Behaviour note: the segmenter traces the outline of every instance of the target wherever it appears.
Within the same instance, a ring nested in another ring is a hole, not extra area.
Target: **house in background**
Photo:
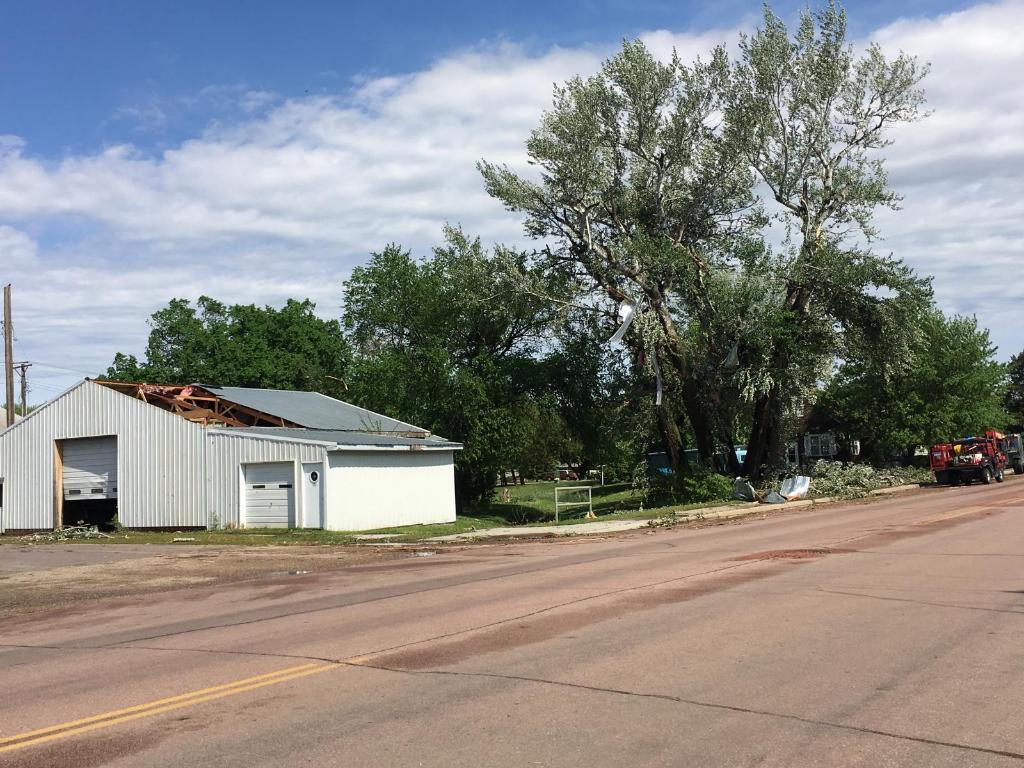
[[[84,380],[0,434],[0,533],[53,529],[78,523],[116,520],[128,528],[173,529],[233,527],[284,527],[360,530],[415,524],[450,522],[455,519],[454,454],[463,446],[432,435],[426,430],[317,393],[195,385],[171,386]]]
[[[843,437],[847,432],[846,426],[829,410],[816,403],[805,409],[800,419],[796,439],[790,446],[789,453],[793,453],[795,447],[798,455],[794,463],[806,469],[819,460],[851,461],[860,455],[860,442],[856,440],[847,440]]]

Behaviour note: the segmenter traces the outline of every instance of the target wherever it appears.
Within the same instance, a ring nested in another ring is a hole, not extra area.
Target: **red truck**
[[[1008,460],[1004,448],[1004,435],[991,429],[981,437],[970,437],[950,443],[937,444],[930,449],[930,466],[938,483],[954,485],[969,484],[976,480],[989,485],[992,481],[1003,482]]]

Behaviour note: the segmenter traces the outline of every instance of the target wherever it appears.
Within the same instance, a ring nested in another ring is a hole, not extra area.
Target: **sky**
[[[282,304],[287,297],[312,298],[325,318],[340,315],[343,279],[373,251],[395,241],[421,255],[438,243],[445,223],[459,224],[486,243],[526,244],[519,219],[486,196],[474,164],[480,157],[525,168],[524,140],[550,101],[552,84],[595,71],[624,38],[641,37],[659,55],[693,58],[757,25],[757,3],[632,0],[495,3],[466,2],[194,2],[0,0],[0,282],[14,284],[15,359],[31,361],[31,402],[42,402],[84,376],[102,373],[117,351],[140,353],[146,344],[148,316],[172,298],[210,295],[229,302]],[[927,120],[894,130],[885,156],[892,186],[904,196],[902,211],[879,214],[880,250],[904,259],[922,274],[934,275],[937,301],[946,312],[973,314],[990,330],[1002,360],[1024,349],[1024,283],[1020,279],[1024,221],[1024,0],[979,4],[932,0],[866,1],[846,4],[855,43],[878,42],[888,54],[903,50],[930,63]],[[792,21],[800,3],[774,4],[778,14]]]

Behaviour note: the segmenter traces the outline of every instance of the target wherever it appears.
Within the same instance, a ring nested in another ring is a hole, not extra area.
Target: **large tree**
[[[778,310],[770,338],[760,337],[757,347],[746,352],[759,372],[758,385],[749,392],[754,402],[746,468],[752,474],[779,461],[783,444],[783,418],[786,408],[801,394],[800,379],[834,357],[905,356],[913,336],[908,321],[928,298],[928,288],[897,260],[876,255],[867,246],[875,236],[871,218],[878,207],[897,207],[898,197],[889,187],[879,151],[888,145],[889,127],[918,119],[923,98],[919,84],[927,69],[911,57],[902,54],[888,60],[875,44],[857,57],[847,39],[845,13],[832,2],[818,13],[803,11],[794,34],[767,8],[762,25],[754,34],[741,40],[739,58],[731,67],[726,103],[727,131],[754,171],[786,227],[786,258],[779,263]]]
[[[850,362],[842,366],[823,396],[824,404],[843,426],[849,437],[861,440],[865,455],[875,461],[885,461],[897,456],[912,456],[915,446],[933,444],[1007,425],[1003,401],[1006,385],[1006,366],[998,363],[987,330],[979,328],[975,318],[958,316],[948,318],[935,309],[921,316],[919,323],[922,332],[912,347],[909,365],[888,365],[873,361]]]
[[[675,56],[667,63],[658,62],[640,41],[629,42],[590,79],[575,78],[555,90],[553,106],[527,141],[527,152],[540,178],[522,176],[507,167],[483,161],[479,164],[488,192],[513,211],[524,214],[527,233],[547,242],[534,261],[537,269],[560,274],[577,289],[576,300],[588,302],[614,316],[616,307],[635,308],[639,318],[625,340],[636,368],[648,370],[652,390],[659,379],[667,390],[657,406],[659,429],[674,466],[680,467],[682,451],[681,419],[674,406],[681,404],[703,458],[709,460],[714,450],[714,431],[681,328],[688,314],[706,311],[704,283],[708,272],[721,262],[724,244],[746,221],[745,214],[751,203],[752,176],[744,161],[724,138],[717,120],[727,69],[724,53],[718,49],[708,61],[686,66]]]
[[[317,316],[313,302],[290,300],[282,307],[226,304],[204,295],[194,305],[186,299],[175,299],[151,316],[149,324],[151,328],[144,360],[119,352],[105,374],[111,379],[157,383],[203,383],[235,386],[306,390],[337,394],[344,392],[343,381],[351,355],[337,320],[325,320]]]
[[[877,151],[885,147],[888,126],[917,118],[922,96],[917,86],[925,70],[908,56],[887,60],[875,46],[858,59],[847,42],[844,13],[832,4],[816,15],[805,11],[793,36],[770,10],[755,35],[741,40],[739,60],[729,63],[722,49],[691,65],[657,62],[641,42],[630,42],[591,79],[575,78],[555,91],[554,104],[527,141],[527,153],[539,172],[530,178],[484,160],[480,165],[489,193],[525,217],[527,233],[545,241],[535,264],[568,276],[582,297],[607,310],[635,306],[639,318],[625,340],[634,365],[665,385],[657,411],[660,433],[673,464],[679,468],[683,434],[691,433],[705,462],[716,448],[732,445],[738,428],[749,427],[746,471],[755,476],[780,459],[787,409],[813,389],[835,358],[905,357],[913,334],[906,321],[930,300],[930,288],[899,261],[870,251],[872,212],[879,206],[895,206]],[[760,243],[766,223],[759,196],[783,223],[783,246],[774,254]]]

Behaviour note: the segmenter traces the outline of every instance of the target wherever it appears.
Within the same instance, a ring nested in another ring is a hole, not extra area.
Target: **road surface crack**
[[[819,592],[840,596],[856,597],[874,600],[915,604],[924,606],[939,607],[962,610],[1008,614],[1024,615],[1024,610],[1019,610],[947,603],[915,599],[876,595],[866,593],[818,588]]]
[[[1024,753],[916,736],[862,726],[840,723],[767,710],[693,699],[677,696],[589,685],[541,678],[485,672],[469,672],[449,670],[413,670],[375,665],[371,663],[341,661],[346,665],[406,675],[416,675],[498,679],[517,682],[545,685],[598,693],[669,702],[714,710],[778,719],[810,725],[928,745],[1009,758],[1024,762]]]

